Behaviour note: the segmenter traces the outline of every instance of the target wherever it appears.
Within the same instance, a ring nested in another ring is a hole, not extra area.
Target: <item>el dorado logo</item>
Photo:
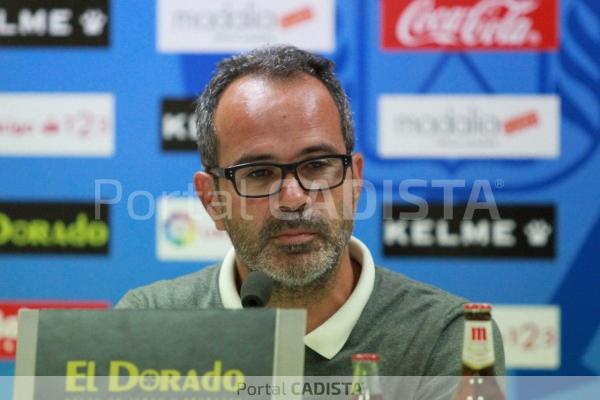
[[[110,231],[108,219],[108,206],[104,204],[97,207],[92,203],[6,203],[0,202],[0,253],[22,254],[27,253],[47,253],[61,254],[65,253],[88,254],[107,254],[110,235]]]
[[[65,391],[69,393],[98,392],[122,393],[135,391],[150,392],[163,392],[176,393],[180,392],[237,393],[239,389],[245,382],[245,375],[240,369],[223,369],[223,364],[221,360],[215,360],[211,370],[199,373],[195,368],[183,371],[175,369],[143,368],[130,361],[122,360],[113,360],[108,363],[108,376],[97,376],[97,366],[95,361],[77,360],[67,361],[65,377]]]

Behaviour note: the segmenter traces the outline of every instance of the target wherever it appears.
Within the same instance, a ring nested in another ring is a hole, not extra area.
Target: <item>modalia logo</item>
[[[559,99],[555,96],[420,96],[384,95],[379,98],[379,122],[378,151],[382,158],[519,158],[556,158],[560,155],[559,118]]]
[[[486,204],[484,208],[481,203],[461,206],[428,205],[420,217],[415,217],[420,207],[402,204],[386,205],[384,213],[383,230],[384,254],[390,256],[440,256],[554,258],[556,230],[554,206],[542,204],[538,205],[516,205]]]
[[[157,4],[157,21],[158,49],[162,52],[190,52],[194,53],[237,52],[248,50],[267,44],[287,43],[312,51],[331,52],[335,47],[335,0],[246,0],[226,1],[200,0],[159,0]]]
[[[194,98],[182,99],[168,98],[162,100],[161,109],[161,117],[160,126],[162,149],[166,151],[197,151],[196,136],[196,118],[194,112]]]
[[[187,261],[209,261],[222,259],[232,245],[229,238],[225,232],[217,230],[212,220],[198,199],[194,197],[163,197],[158,200],[157,232],[157,255],[160,260]]]
[[[477,49],[541,49],[545,50],[556,49],[558,45],[558,29],[557,0],[383,0],[381,12],[383,25],[382,32],[383,49],[430,49],[439,48],[460,50]]]
[[[0,2],[0,45],[21,46],[107,46],[109,38],[109,0],[89,0],[85,1],[69,0],[55,0],[51,2],[43,2],[32,0],[12,0]]]
[[[103,157],[112,156],[114,152],[114,99],[112,94],[66,94],[62,93],[46,94],[28,94],[0,93],[0,156],[92,156]]]
[[[18,312],[22,309],[104,309],[109,307],[109,303],[97,301],[92,302],[70,301],[38,301],[24,300],[20,301],[0,302],[0,360],[5,360],[7,361],[14,360],[17,346],[18,324]]]

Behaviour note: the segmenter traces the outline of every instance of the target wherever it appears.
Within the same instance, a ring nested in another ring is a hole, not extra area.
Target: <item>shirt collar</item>
[[[361,273],[356,287],[345,303],[327,320],[313,331],[304,336],[304,344],[327,359],[331,359],[342,349],[368,301],[373,290],[375,277],[375,268],[372,256],[367,247],[355,237],[351,237],[349,244],[350,257],[361,265]],[[219,274],[219,290],[222,302],[226,309],[242,309],[241,299],[235,284],[235,250],[231,248],[222,262]]]

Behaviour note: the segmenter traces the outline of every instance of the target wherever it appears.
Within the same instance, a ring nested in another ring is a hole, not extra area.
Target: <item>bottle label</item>
[[[480,370],[491,366],[495,363],[492,327],[491,321],[473,321],[467,320],[465,323],[463,346],[463,364],[474,370]]]

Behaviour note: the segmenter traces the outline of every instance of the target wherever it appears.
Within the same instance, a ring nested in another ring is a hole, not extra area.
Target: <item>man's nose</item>
[[[279,208],[283,211],[294,211],[306,208],[309,204],[311,200],[308,192],[302,188],[296,177],[292,174],[288,174],[288,176],[284,178],[278,198],[279,204]]]

